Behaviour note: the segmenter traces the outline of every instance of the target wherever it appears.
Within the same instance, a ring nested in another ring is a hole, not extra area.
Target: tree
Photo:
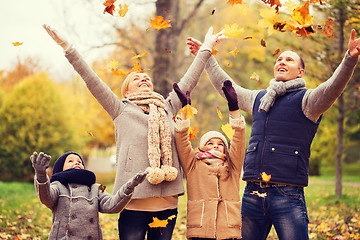
[[[30,181],[33,177],[33,170],[29,158],[33,151],[42,151],[53,156],[59,156],[66,151],[72,150],[76,151],[81,147],[78,141],[76,141],[76,136],[71,128],[71,118],[64,102],[59,93],[59,88],[48,77],[45,73],[41,73],[27,77],[14,87],[13,91],[4,97],[4,100],[0,110],[0,117],[1,121],[0,130],[0,180],[17,180]]]

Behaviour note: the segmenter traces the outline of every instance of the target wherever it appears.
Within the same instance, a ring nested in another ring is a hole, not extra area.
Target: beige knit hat
[[[218,138],[222,140],[226,146],[227,149],[228,147],[228,143],[224,135],[219,132],[215,131],[210,131],[206,133],[201,137],[200,142],[200,148],[205,146],[205,145],[210,139],[214,138]]]

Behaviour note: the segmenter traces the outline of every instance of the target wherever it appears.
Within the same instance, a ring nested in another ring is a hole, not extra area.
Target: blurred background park
[[[152,77],[156,91],[166,97],[174,82],[179,82],[194,58],[186,46],[186,38],[191,36],[202,41],[210,25],[217,32],[228,25],[244,29],[242,35],[229,39],[218,46],[215,57],[221,66],[237,84],[249,89],[264,89],[273,76],[273,68],[278,52],[290,49],[300,53],[305,62],[307,88],[314,88],[329,78],[341,61],[346,51],[351,29],[356,29],[356,38],[360,37],[360,2],[356,0],[273,1],[251,0],[238,1],[234,0],[119,0],[114,3],[117,10],[119,4],[128,4],[128,12],[122,17],[116,12],[112,15],[104,11],[104,1],[83,0],[75,1],[38,0],[28,1],[23,0],[14,2],[0,1],[1,31],[0,48],[1,55],[0,68],[0,239],[46,239],[51,225],[51,212],[38,202],[32,183],[34,173],[29,158],[33,151],[42,151],[52,156],[51,166],[62,153],[72,150],[82,154],[89,169],[96,173],[98,182],[105,184],[110,193],[115,174],[112,157],[115,153],[114,128],[110,118],[88,91],[83,81],[72,68],[61,50],[41,26],[45,23],[56,29],[72,43],[102,80],[121,98],[120,87],[126,76],[119,74],[120,70],[128,72],[137,64]],[[360,161],[360,111],[359,107],[360,73],[358,64],[353,76],[344,92],[338,100],[324,115],[311,149],[310,168],[310,184],[306,191],[309,211],[311,239],[359,239]],[[215,91],[204,72],[191,96],[193,105],[199,112],[192,121],[192,127],[199,127],[198,137],[210,130],[220,130],[228,118],[226,101]],[[286,28],[286,21],[293,16],[289,6],[301,7],[309,3],[306,24],[302,23],[300,32]],[[179,213],[174,239],[184,239],[186,215],[186,197],[182,196],[180,200]],[[116,239],[117,215],[101,215],[105,239]],[[157,30],[149,22],[158,15],[170,21],[171,27]],[[250,134],[252,117],[243,111],[247,124],[247,140]],[[219,120],[217,108],[223,113],[225,119]],[[199,139],[193,139],[193,146],[197,146]],[[141,58],[131,58],[142,53]]]

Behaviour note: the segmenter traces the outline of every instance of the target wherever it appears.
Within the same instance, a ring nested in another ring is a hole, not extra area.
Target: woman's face
[[[80,169],[84,169],[81,158],[78,155],[74,154],[69,154],[66,158],[65,163],[64,161],[63,171],[67,170],[68,169],[75,168]]]
[[[153,85],[149,76],[145,73],[135,73],[129,81],[129,83],[127,91],[125,92],[125,96],[126,98],[129,94],[143,92],[152,92],[153,90]]]
[[[226,152],[225,151],[225,145],[221,139],[219,138],[211,138],[205,145],[205,146],[208,150],[212,150],[213,149],[218,151],[222,153]]]

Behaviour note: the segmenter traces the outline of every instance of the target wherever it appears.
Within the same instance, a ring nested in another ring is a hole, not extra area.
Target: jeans
[[[279,240],[308,240],[308,222],[309,222],[304,194],[303,187],[290,186],[280,187],[272,187],[262,188],[258,185],[252,182],[248,182],[245,189],[242,202],[242,240],[265,240],[269,233],[273,224]]]
[[[171,209],[162,211],[154,212],[140,211],[136,211],[128,210],[124,209],[120,214],[119,218],[118,223],[119,236],[120,240],[144,240],[147,231],[147,240],[171,240],[176,221],[177,213],[177,209]],[[168,223],[166,227],[162,227],[150,228],[148,224],[153,222],[153,216],[160,220],[164,220],[168,219]],[[167,218],[175,214],[174,218],[169,219]]]

